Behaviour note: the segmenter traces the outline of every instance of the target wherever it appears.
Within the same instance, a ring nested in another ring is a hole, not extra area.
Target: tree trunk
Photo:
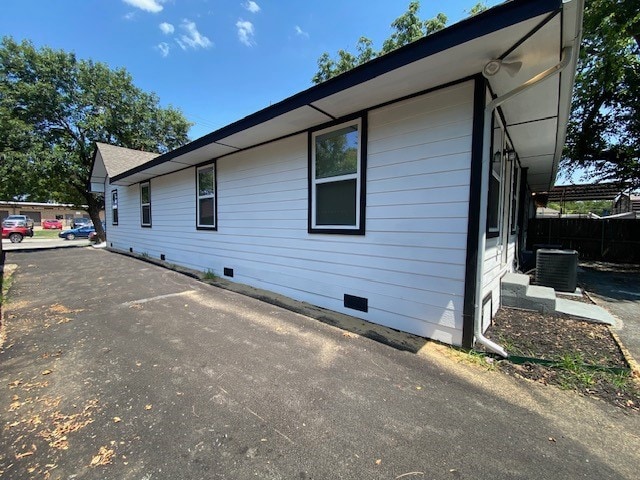
[[[87,192],[86,198],[88,206],[87,210],[95,228],[99,242],[103,242],[106,241],[106,234],[103,227],[102,222],[100,218],[100,212],[104,207],[104,199],[100,196],[95,195]]]

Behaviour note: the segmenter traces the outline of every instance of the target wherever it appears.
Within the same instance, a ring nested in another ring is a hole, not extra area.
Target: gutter
[[[488,197],[488,188],[490,161],[489,151],[484,147],[482,159],[480,211],[479,220],[479,227],[482,231],[478,238],[478,256],[476,268],[475,287],[474,334],[476,341],[492,352],[500,355],[505,358],[510,357],[504,348],[483,335],[482,328],[482,307],[481,302],[483,283],[483,267],[486,244],[486,232]],[[573,54],[574,46],[563,48],[560,63],[542,72],[510,91],[494,99],[486,105],[484,112],[484,145],[488,145],[488,136],[492,133],[487,126],[491,124],[491,117],[494,110],[507,101],[532,87],[542,81],[561,72],[568,66]]]

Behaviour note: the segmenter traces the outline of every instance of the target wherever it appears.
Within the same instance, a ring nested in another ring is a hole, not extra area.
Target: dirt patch
[[[607,326],[577,319],[562,315],[544,315],[540,313],[502,307],[485,335],[502,345],[510,355],[535,358],[556,362],[556,365],[543,365],[532,363],[516,364],[506,360],[497,362],[499,368],[504,372],[565,389],[573,389],[583,394],[600,398],[619,407],[640,411],[640,389],[629,372],[616,371],[611,369],[628,369],[628,364],[619,346],[611,334]]]

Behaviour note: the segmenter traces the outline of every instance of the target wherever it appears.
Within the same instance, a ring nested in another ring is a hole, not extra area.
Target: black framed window
[[[111,203],[112,221],[112,225],[118,225],[118,191],[114,189],[111,193]]]
[[[320,233],[364,234],[364,214],[365,210],[364,173],[366,166],[366,118],[358,118],[310,133],[309,191],[309,233]]]
[[[487,211],[487,237],[498,237],[500,234],[500,230],[502,206],[503,201],[502,196],[503,166],[504,162],[503,154],[504,150],[504,132],[499,119],[494,115],[492,123],[492,133],[491,152],[489,174],[489,187]]]
[[[216,171],[216,162],[196,168],[196,174],[197,204],[196,208],[197,212],[196,227],[200,229],[216,230],[217,226]]]
[[[151,199],[150,182],[145,182],[140,184],[140,194],[141,216],[141,227],[151,227],[152,222],[151,217]]]
[[[516,234],[518,225],[517,224],[517,216],[519,199],[520,177],[520,169],[518,166],[517,159],[514,158],[512,165],[512,178],[511,201],[511,234]]]

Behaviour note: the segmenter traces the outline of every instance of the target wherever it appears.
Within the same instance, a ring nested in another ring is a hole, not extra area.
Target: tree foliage
[[[409,3],[407,11],[391,23],[392,33],[384,42],[381,51],[376,51],[373,47],[373,42],[367,37],[361,36],[356,45],[357,55],[342,49],[337,51],[337,58],[333,58],[326,52],[321,55],[318,60],[318,69],[311,81],[318,84],[352,69],[374,58],[381,56],[428,35],[436,32],[445,28],[448,20],[445,14],[439,13],[433,18],[425,20],[420,19],[418,12],[420,8],[420,0],[414,0]],[[486,10],[484,3],[478,3],[468,12],[471,16]]]
[[[156,95],[142,91],[134,85],[131,75],[124,69],[111,70],[107,65],[87,60],[78,60],[73,53],[47,48],[36,49],[30,41],[18,43],[6,36],[0,44],[0,175],[4,179],[0,186],[0,198],[36,201],[56,201],[78,205],[88,205],[88,211],[99,233],[102,233],[98,215],[104,204],[104,198],[89,193],[88,188],[95,141],[147,151],[163,153],[188,142],[187,134],[190,124],[179,111],[171,107],[162,108]]]
[[[586,3],[583,26],[584,31],[573,98],[573,106],[568,130],[564,166],[568,175],[581,168],[588,168],[587,178],[597,181],[617,180],[629,182],[634,188],[640,185],[640,0],[592,0]]]

